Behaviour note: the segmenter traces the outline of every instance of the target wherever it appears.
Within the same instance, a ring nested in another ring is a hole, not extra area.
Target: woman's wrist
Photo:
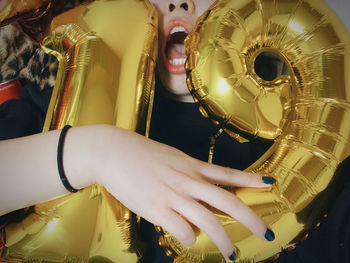
[[[110,125],[94,125],[92,126],[87,126],[75,127],[69,130],[66,136],[63,154],[63,163],[66,175],[69,181],[74,188],[80,189],[96,183],[105,186],[110,180],[111,172],[116,173],[121,164],[117,164],[123,153],[123,147],[130,139],[130,132]]]
[[[64,172],[73,188],[79,189],[84,188],[90,185],[97,183],[98,173],[101,166],[99,155],[102,142],[104,139],[104,131],[106,128],[102,125],[98,125],[94,126],[74,127],[67,132],[64,144],[63,157]]]

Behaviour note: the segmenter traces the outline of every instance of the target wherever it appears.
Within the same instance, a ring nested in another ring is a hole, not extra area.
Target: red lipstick
[[[192,29],[191,24],[182,19],[176,19],[169,21],[165,28],[163,43],[162,43],[163,61],[164,65],[167,71],[174,74],[184,74],[185,70],[184,66],[187,56],[185,50],[184,41],[188,34]]]

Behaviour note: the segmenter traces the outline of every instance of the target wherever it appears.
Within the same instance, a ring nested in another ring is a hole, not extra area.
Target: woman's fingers
[[[196,240],[196,238],[193,230],[189,223],[177,213],[169,208],[165,208],[167,209],[158,210],[157,214],[157,218],[153,220],[148,220],[156,225],[162,226],[166,230],[185,246],[190,246],[194,244]]]
[[[234,186],[239,187],[268,187],[275,183],[275,179],[271,177],[263,176],[238,170],[207,163],[199,161],[199,171],[201,174],[208,182],[218,184]]]
[[[182,215],[188,220],[206,233],[217,246],[223,255],[228,258],[233,254],[234,248],[224,228],[216,216],[207,209],[192,199],[181,196],[178,196],[178,198],[172,200],[172,208],[177,212]]]
[[[188,189],[184,189],[194,198],[200,200],[214,207],[236,219],[252,231],[255,235],[259,236],[262,240],[266,240],[265,235],[268,228],[264,222],[245,204],[235,195],[227,191],[216,186],[212,185],[208,183],[192,181],[194,182],[191,185],[187,183]]]

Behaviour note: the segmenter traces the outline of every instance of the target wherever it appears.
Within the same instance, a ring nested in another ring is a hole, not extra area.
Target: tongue
[[[167,49],[167,54],[166,54],[169,59],[180,58],[185,58],[186,56],[185,48],[184,44],[170,44]]]
[[[184,39],[186,38],[187,34],[184,32],[177,32],[173,34],[172,34],[169,39],[166,46],[166,54],[168,58],[168,59],[181,58],[185,58],[186,56],[186,52],[184,44]]]

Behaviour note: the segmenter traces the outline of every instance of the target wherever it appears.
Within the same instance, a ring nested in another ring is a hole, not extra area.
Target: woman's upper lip
[[[192,24],[183,19],[179,18],[176,18],[171,20],[166,24],[164,34],[165,32],[165,40],[166,40],[173,30],[179,27],[183,27],[187,33],[191,32],[192,28]]]

